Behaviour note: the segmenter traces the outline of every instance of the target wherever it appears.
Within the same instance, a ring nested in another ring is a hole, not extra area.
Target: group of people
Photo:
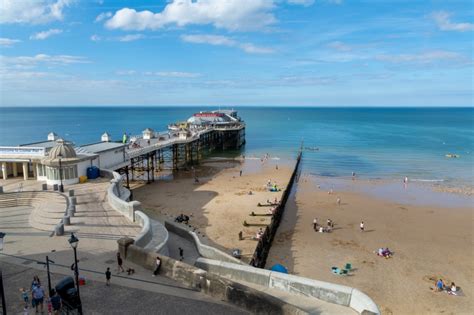
[[[445,285],[442,279],[439,279],[436,284],[436,291],[440,292],[445,291],[449,294],[454,295],[458,295],[459,291],[459,288],[455,285],[454,281],[453,283],[452,281],[450,286]]]
[[[386,248],[382,247],[378,249],[377,254],[378,256],[386,258],[391,258],[393,256],[393,252],[387,247]]]
[[[36,313],[40,312],[43,313],[44,309],[44,303],[46,302],[48,310],[48,314],[58,315],[61,308],[61,299],[55,290],[53,289],[47,295],[41,284],[39,277],[35,275],[31,284],[30,290],[23,288],[20,289],[22,298],[24,305],[24,313],[28,314],[29,304],[29,293],[31,293],[31,305],[35,310]]]
[[[269,179],[266,186],[267,190],[273,192],[277,192],[281,190],[278,186],[276,182],[273,182]]]
[[[324,226],[319,224],[317,218],[314,218],[313,221],[313,229],[317,232],[323,233],[327,233],[331,232],[334,227],[334,223],[331,219],[327,219],[327,225],[325,228]]]
[[[314,231],[322,233],[327,232],[331,232],[334,227],[334,223],[331,219],[327,219],[327,226],[320,225],[317,218],[314,218],[313,221],[313,227]],[[361,232],[364,232],[365,230],[365,224],[362,220],[359,226]]]
[[[187,215],[185,215],[182,213],[176,217],[174,221],[179,223],[183,223],[188,224],[189,222],[190,217]]]
[[[256,239],[257,241],[261,239],[264,233],[264,232],[262,228],[258,228],[260,229],[256,232],[255,240]]]

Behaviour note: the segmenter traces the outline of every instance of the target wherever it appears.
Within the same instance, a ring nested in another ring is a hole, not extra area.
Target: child
[[[53,308],[51,300],[51,297],[48,297],[47,300],[47,305],[48,315],[52,315]]]
[[[29,301],[28,292],[25,288],[21,288],[20,290],[22,298],[22,300],[23,300],[25,304],[24,309],[27,310],[28,308]]]

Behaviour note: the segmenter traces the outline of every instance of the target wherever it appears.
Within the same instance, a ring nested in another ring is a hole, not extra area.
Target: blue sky
[[[182,0],[167,1],[81,0],[0,0],[0,106],[143,105],[231,105],[368,106],[473,106],[473,6],[471,1],[363,0]]]

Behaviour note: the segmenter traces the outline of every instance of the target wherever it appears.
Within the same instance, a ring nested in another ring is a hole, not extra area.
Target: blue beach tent
[[[288,272],[287,268],[280,264],[276,264],[271,267],[271,269],[272,271],[288,274]]]

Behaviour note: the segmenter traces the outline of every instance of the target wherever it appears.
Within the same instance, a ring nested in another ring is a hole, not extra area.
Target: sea
[[[350,177],[353,171],[359,178],[401,180],[406,176],[412,181],[443,183],[456,186],[473,186],[474,108],[417,108],[411,107],[389,108],[368,108],[282,107],[262,106],[258,107],[235,107],[239,115],[246,123],[246,144],[240,152],[214,152],[216,156],[244,154],[248,157],[259,157],[267,153],[274,159],[292,158],[303,148],[303,169],[307,173],[330,178]],[[138,135],[147,127],[163,132],[171,122],[184,121],[195,112],[218,109],[218,107],[150,107],[130,106],[119,107],[0,107],[0,146],[12,146],[46,140],[48,133],[52,131],[77,145],[98,142],[105,131],[111,134],[113,139],[120,140],[123,133]],[[446,154],[456,154],[458,158],[448,158]]]

